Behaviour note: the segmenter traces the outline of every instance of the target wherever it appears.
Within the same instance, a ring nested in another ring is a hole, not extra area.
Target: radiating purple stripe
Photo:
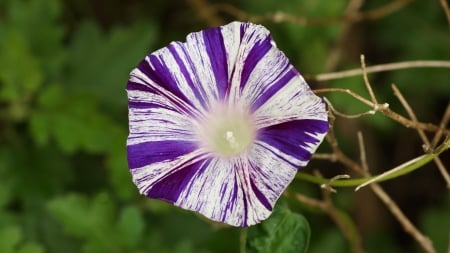
[[[183,101],[190,105],[192,105],[190,101],[186,97],[180,90],[172,76],[169,69],[165,65],[161,63],[160,58],[152,54],[147,56],[155,67],[153,70],[146,60],[140,62],[137,68],[156,84],[156,85],[161,87],[165,90],[160,90],[153,88],[149,88],[152,93],[158,94],[166,98],[181,109],[184,112],[189,115],[194,115],[194,112],[193,112],[183,104],[175,100],[170,96],[166,92],[168,91]],[[135,89],[138,90],[147,91],[146,89],[138,86],[146,86],[137,84],[133,82],[129,81],[127,88],[131,90]],[[145,79],[141,81],[146,82]],[[148,85],[151,86],[151,84]]]
[[[180,141],[168,140],[164,141],[146,142],[127,146],[128,162],[130,169],[139,168],[150,164],[167,160],[172,160],[180,156],[191,152],[198,148],[197,144],[189,141]]]
[[[129,90],[134,90],[147,92],[154,93],[154,89],[153,88],[146,85],[145,85],[131,81],[128,81],[126,89]]]
[[[143,102],[129,101],[128,105],[130,109],[131,108],[145,109],[154,108],[158,108],[163,107],[159,104],[158,104],[147,102]],[[164,107],[167,108],[169,107]]]
[[[272,47],[270,35],[267,38],[259,43],[254,45],[252,49],[251,49],[244,62],[244,64],[241,76],[241,81],[240,86],[242,90],[244,86],[245,86],[250,76],[250,75],[257,64],[267,53]]]
[[[260,107],[276,93],[283,87],[294,77],[299,73],[292,69],[286,73],[281,77],[277,77],[278,80],[274,83],[270,85],[270,87],[253,102],[251,109],[252,112],[256,111],[259,107]],[[290,68],[292,67],[288,64],[284,67],[286,68]],[[285,69],[281,70],[280,69],[280,73],[284,73]]]
[[[209,164],[211,160],[202,160],[184,167],[173,173],[167,175],[154,184],[151,189],[147,192],[147,196],[151,198],[155,198],[164,200],[173,203],[177,201],[181,193],[186,190],[194,175],[200,170],[206,168]]]
[[[234,180],[233,188],[231,194],[228,199],[224,201],[224,195],[227,189],[227,186],[229,186],[229,184],[223,184],[223,188],[221,190],[221,203],[226,203],[225,209],[223,209],[227,211],[222,212],[221,220],[225,221],[230,212],[231,214],[236,206],[237,202],[238,189],[237,180]]]
[[[258,199],[265,208],[271,211],[272,209],[272,207],[270,203],[264,195],[258,188],[255,184],[254,185],[253,179],[250,179],[251,186],[252,190]]]
[[[165,66],[163,59],[153,54],[148,56],[153,68],[145,61],[141,62],[138,67],[141,71],[157,84],[173,94],[187,103],[191,104],[189,100],[186,97],[181,91],[176,81],[173,77],[170,70],[166,64]]]
[[[246,192],[244,189],[244,194],[242,195],[243,199],[243,214],[244,216],[242,220],[243,223],[240,225],[243,227],[247,227],[248,225],[248,213],[249,209],[248,206],[248,202],[246,194]]]
[[[180,69],[181,73],[185,79],[189,86],[193,92],[196,98],[202,105],[204,108],[206,105],[206,103],[204,99],[206,96],[203,89],[198,89],[195,85],[186,66],[184,61],[182,60],[173,44],[171,44],[167,46],[167,47],[177,63],[177,64]],[[182,49],[185,54],[185,55],[188,60],[189,68],[191,68],[192,72],[195,73],[197,72],[196,67],[192,61],[190,61],[190,57],[189,52],[186,51],[185,46],[186,45],[180,44],[179,45],[181,49]]]
[[[244,36],[245,32],[249,25],[247,24],[249,23],[241,23],[240,26],[240,41],[241,43]]]
[[[148,101],[132,101],[130,100],[128,104],[128,106],[131,110],[131,108],[138,109],[144,109],[161,108],[173,111],[179,113],[179,111],[168,105],[167,104],[155,103]],[[151,112],[142,112],[148,114]],[[148,119],[152,118],[151,117],[149,114]]]
[[[302,161],[309,161],[313,153],[301,147],[307,144],[317,144],[321,141],[314,137],[307,134],[307,133],[314,134],[325,134],[328,130],[328,122],[326,121],[309,119],[307,120],[297,120],[284,123],[267,127],[259,130],[258,139],[273,147],[283,153]],[[293,163],[280,156],[278,157],[292,164]],[[292,165],[299,166],[299,164],[294,164]]]
[[[203,31],[203,37],[207,53],[211,64],[212,70],[214,74],[217,88],[220,100],[224,99],[229,89],[228,70],[228,65],[226,52],[223,35],[220,28],[211,28]]]

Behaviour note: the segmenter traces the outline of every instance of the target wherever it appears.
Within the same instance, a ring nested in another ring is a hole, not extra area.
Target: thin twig
[[[343,51],[346,45],[347,45],[346,40],[353,37],[354,35],[352,32],[354,25],[354,23],[345,23],[341,31],[332,48],[329,53],[324,65],[324,70],[327,72],[334,70],[338,64],[343,54]],[[345,12],[345,15],[349,15],[355,13],[357,13],[363,4],[365,0],[350,0],[347,5]]]
[[[392,63],[382,64],[370,66],[366,68],[367,74],[372,73],[389,71],[402,69],[417,68],[450,68],[450,61],[428,60],[418,60],[414,61],[408,61]],[[320,81],[318,82],[340,79],[354,76],[358,76],[364,74],[360,68],[348,70],[335,72],[319,74],[314,76],[305,76],[306,80]]]
[[[365,115],[371,115],[375,114],[375,111],[373,110],[371,110],[364,112],[356,114],[347,114],[340,112],[334,108],[334,107],[330,101],[326,98],[324,96],[324,100],[327,104],[329,108],[335,115],[345,118],[351,119],[358,118]]]
[[[426,252],[431,253],[435,253],[435,250],[430,239],[422,234],[405,215],[398,206],[382,188],[376,183],[371,183],[370,186],[372,190],[381,200],[402,226],[406,232],[410,234],[422,247]],[[365,166],[368,166],[367,163],[365,153],[365,149],[363,137],[362,133],[358,133],[358,141],[360,149],[362,164],[366,164]],[[365,176],[370,177],[371,175],[368,167],[367,170],[363,170],[361,171]]]
[[[447,2],[447,0],[440,0],[440,2],[446,16],[449,26],[450,29],[450,10],[449,6]]]
[[[407,233],[409,233],[422,247],[427,253],[435,253],[435,250],[430,239],[422,234],[413,224],[406,216],[397,205],[381,187],[376,183],[370,185],[372,190],[382,201],[385,205],[399,222]]]
[[[418,122],[418,120],[415,114],[409,104],[404,97],[400,91],[396,86],[395,84],[391,84],[394,94],[398,99],[406,111],[410,118],[413,122]],[[420,129],[417,129],[417,131],[420,137],[426,146],[424,148],[425,151],[428,151],[430,148],[430,144],[426,135],[424,131]]]
[[[223,24],[224,22],[219,16],[215,15],[215,13],[214,8],[206,1],[208,0],[187,0],[187,2],[191,7],[197,14],[201,19],[207,22],[209,26],[219,26]]]
[[[366,154],[364,142],[363,136],[361,130],[360,132],[359,130],[357,134],[359,147],[360,151],[360,158],[361,164],[363,171],[368,172],[369,172],[369,168],[368,166]]]
[[[291,23],[299,25],[305,25],[324,26],[345,23],[354,23],[363,21],[380,19],[402,8],[413,1],[411,0],[396,0],[376,9],[365,12],[359,12],[347,13],[343,17],[327,18],[310,18],[302,16],[298,16],[282,12],[278,12],[264,15],[252,15],[229,4],[219,4],[215,5],[216,12],[224,12],[235,17],[239,20],[245,20],[257,23],[265,22],[284,23]]]
[[[394,92],[394,94],[399,100],[413,122],[414,120],[417,124],[418,120],[414,112],[398,88],[393,84],[392,83],[392,88]],[[448,188],[450,189],[450,176],[447,171],[444,165],[439,157],[434,157],[434,161],[440,172],[446,183]],[[430,151],[431,149],[431,144],[429,140],[424,131],[420,129],[416,129],[421,139],[425,146],[425,151]]]
[[[240,253],[246,253],[247,234],[248,232],[247,228],[242,228],[240,232]]]
[[[337,140],[334,133],[334,129],[330,127],[330,130],[327,135],[326,138],[327,141],[330,145],[334,154],[336,155],[338,161],[348,168],[359,174],[361,174],[361,170],[362,170],[359,164],[355,162],[344,154],[339,147]]]
[[[333,153],[314,153],[312,157],[312,159],[325,160],[327,160],[332,162],[336,162],[337,160],[337,158],[335,154]]]
[[[355,93],[348,89],[338,88],[324,88],[322,89],[318,89],[314,90],[315,94],[334,92],[338,92],[347,94],[353,97],[359,101],[371,107],[375,108],[386,116],[390,118],[408,128],[421,129],[426,131],[433,132],[441,131],[443,134],[450,135],[450,129],[446,129],[435,125],[430,123],[414,122],[389,109],[388,104],[384,104],[376,106],[370,101]],[[369,113],[364,113],[367,114]]]
[[[336,208],[333,203],[329,195],[329,191],[323,191],[324,200],[318,200],[299,193],[295,193],[294,198],[298,201],[304,204],[320,210],[328,215],[338,227],[341,231],[345,238],[349,241],[353,253],[360,253],[364,252],[361,241],[362,241],[359,235],[356,231],[356,227],[353,223],[349,223],[343,216],[343,212]]]
[[[429,148],[433,149],[437,146],[443,134],[443,131],[447,125],[450,121],[450,101],[447,106],[446,110],[440,124],[440,130],[439,130],[436,132],[431,144],[431,147]],[[447,137],[449,137],[448,134]]]
[[[370,83],[368,79],[366,66],[365,62],[365,58],[363,54],[361,54],[360,58],[361,64],[361,68],[365,85],[368,91],[371,98],[371,100],[374,105],[374,111],[376,111],[376,107],[378,104],[377,100]]]
[[[350,178],[350,175],[344,174],[342,175],[337,175],[330,179],[326,182],[320,185],[321,188],[329,191],[330,192],[336,193],[337,191],[331,185],[333,182],[334,181],[341,179],[346,179]]]

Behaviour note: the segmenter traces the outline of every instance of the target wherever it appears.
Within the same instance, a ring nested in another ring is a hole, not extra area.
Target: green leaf
[[[115,145],[123,146],[126,138],[126,133],[121,127],[110,119],[105,113],[100,111],[98,103],[92,94],[65,94],[61,86],[57,84],[53,84],[45,87],[38,96],[38,107],[33,110],[29,127],[29,131],[37,144],[44,145],[48,143],[48,139],[53,138],[62,150],[69,154],[79,150],[84,150],[93,153],[104,153],[109,152],[115,148]]]
[[[32,242],[29,242],[20,247],[20,249],[16,252],[19,253],[44,253],[44,251],[43,247],[36,243]]]
[[[71,194],[66,196],[55,199],[49,202],[48,207],[51,213],[60,221],[67,232],[71,234],[82,238],[95,237],[101,236],[106,231],[110,230],[111,228],[113,217],[113,206],[107,194],[99,193],[94,199],[90,200],[83,196],[75,194]]]
[[[64,33],[64,25],[59,19],[61,11],[60,0],[29,0],[27,1],[10,1],[7,13],[7,18],[8,26],[17,31],[22,35],[27,42],[33,55],[40,61],[45,72],[52,76],[59,74],[62,64],[64,53],[62,41]]]
[[[135,207],[131,206],[126,206],[122,211],[117,225],[117,229],[120,239],[125,246],[129,248],[135,248],[142,239],[143,233],[145,226],[144,227],[145,222],[139,210]]]
[[[67,233],[83,240],[83,252],[88,253],[96,253],[111,252],[109,253],[121,252],[121,242],[115,228],[114,220],[115,208],[109,196],[105,193],[99,193],[92,199],[76,194],[67,195],[53,200],[49,202],[48,207],[49,211],[54,215],[61,224]]]
[[[271,216],[260,224],[252,227],[248,228],[248,234],[246,247],[248,253],[299,253],[306,252],[309,244],[310,234],[310,229],[309,224],[303,216],[297,213],[293,213],[287,206],[286,204],[280,201],[276,206]]]
[[[25,38],[18,32],[13,30],[6,33],[4,37],[0,39],[0,81],[3,85],[0,86],[0,100],[9,102],[28,99],[27,98],[35,92],[42,82],[43,77],[41,72],[39,63],[31,53]]]
[[[340,253],[349,252],[345,239],[342,234],[338,229],[333,228],[324,231],[319,235],[317,237],[317,241],[315,243],[311,243],[311,246],[307,253],[325,253],[329,252],[336,253]],[[384,252],[383,250],[378,252]]]
[[[429,236],[432,241],[437,253],[438,252],[445,252],[448,247],[449,242],[450,228],[450,203],[448,200],[448,194],[444,199],[445,205],[438,207],[434,207],[427,210],[421,219],[421,227],[423,227],[425,234]]]
[[[11,225],[3,228],[0,228],[0,252],[5,253],[13,253],[16,246],[20,241],[22,238],[22,233],[19,227]]]
[[[130,200],[131,198],[139,196],[139,193],[136,187],[132,181],[131,174],[128,168],[127,160],[124,143],[125,143],[126,135],[124,134],[113,136],[123,144],[118,143],[111,146],[114,147],[109,154],[106,161],[106,165],[109,171],[109,179],[117,195],[123,200]]]
[[[156,37],[156,26],[151,23],[147,23],[137,24],[131,27],[125,28],[116,27],[108,34],[103,34],[98,26],[92,22],[84,22],[74,34],[74,38],[68,50],[69,58],[72,59],[68,63],[68,72],[65,76],[65,83],[70,90],[77,90],[90,91],[104,104],[118,108],[122,108],[126,107],[126,98],[125,87],[128,80],[130,71],[140,62],[149,51],[148,47],[152,44]]]
[[[48,142],[50,133],[50,128],[49,124],[50,122],[46,114],[44,113],[37,112],[31,114],[29,122],[29,129],[30,133],[37,145],[41,147],[46,145]]]

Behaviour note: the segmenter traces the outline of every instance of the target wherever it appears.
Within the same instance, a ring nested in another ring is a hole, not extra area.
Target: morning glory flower
[[[129,136],[127,140],[128,161],[133,180],[141,194],[168,202],[181,208],[197,212],[212,220],[243,227],[249,226],[260,222],[269,216],[277,200],[293,179],[298,169],[306,165],[328,131],[327,111],[323,100],[313,93],[297,70],[292,66],[287,58],[276,46],[268,30],[263,26],[250,23],[234,22],[226,25],[189,34],[184,42],[174,42],[146,56],[131,73],[127,88],[129,104]]]

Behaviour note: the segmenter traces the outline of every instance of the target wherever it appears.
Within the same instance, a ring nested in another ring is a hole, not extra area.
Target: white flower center
[[[240,153],[246,149],[253,141],[255,137],[255,130],[253,122],[248,114],[241,111],[221,108],[221,109],[212,110],[206,119],[199,124],[198,131],[198,136],[203,146],[211,152],[221,156],[232,156]]]

